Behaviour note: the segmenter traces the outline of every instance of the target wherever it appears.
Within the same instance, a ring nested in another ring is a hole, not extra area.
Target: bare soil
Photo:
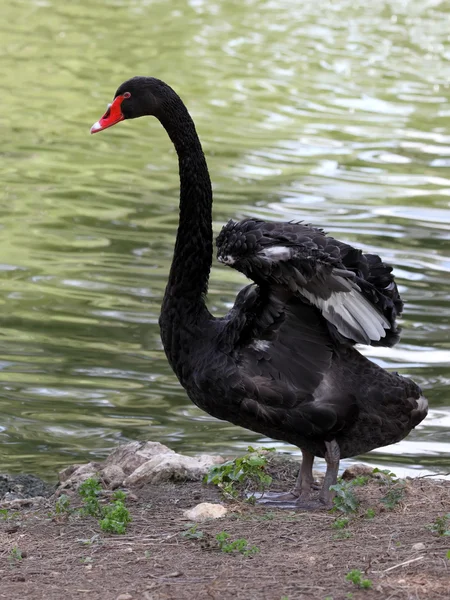
[[[289,511],[250,505],[242,502],[226,503],[229,513],[223,518],[199,524],[196,531],[202,536],[193,540],[183,535],[193,524],[183,516],[183,511],[201,502],[224,502],[218,489],[199,483],[166,483],[132,490],[127,501],[133,520],[125,535],[104,534],[94,518],[72,514],[55,515],[55,495],[37,506],[24,506],[0,512],[0,599],[86,600],[207,600],[301,600],[306,599],[429,600],[450,598],[450,561],[447,557],[450,538],[434,532],[427,526],[450,511],[450,482],[419,478],[405,480],[398,503],[390,510],[381,501],[388,487],[376,480],[354,490],[361,502],[358,512],[350,518],[349,526],[338,530],[332,526],[343,513]],[[221,551],[214,537],[225,530],[232,540],[243,538],[260,551],[249,557],[236,553],[227,554]],[[275,489],[290,489],[295,477],[295,469],[280,463],[272,468]],[[372,583],[372,589],[361,589],[344,578],[351,569],[359,569]],[[74,493],[72,505],[77,505],[78,494]],[[367,516],[367,509],[374,509],[374,517]]]

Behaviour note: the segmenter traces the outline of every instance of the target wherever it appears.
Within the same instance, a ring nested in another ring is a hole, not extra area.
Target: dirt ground
[[[0,511],[0,599],[86,600],[207,600],[300,600],[304,599],[429,600],[450,598],[450,561],[447,557],[450,539],[427,526],[450,511],[450,482],[419,478],[405,480],[394,508],[389,509],[381,501],[387,486],[375,480],[354,489],[361,502],[358,512],[351,517],[347,527],[336,529],[333,525],[343,513],[289,511],[250,505],[242,502],[226,503],[216,488],[198,483],[168,483],[133,489],[127,501],[133,520],[124,536],[102,533],[95,518],[71,514],[55,515],[55,496],[40,505]],[[199,524],[194,533],[197,537],[183,535],[193,524],[182,515],[184,510],[204,501],[225,503],[230,512],[223,518]],[[215,536],[222,531],[228,532],[230,540],[245,538],[250,546],[256,545],[260,550],[251,556],[220,551]],[[295,470],[280,465],[272,465],[273,489],[288,489],[294,482]],[[372,583],[372,589],[361,589],[344,577],[353,569],[359,569]],[[78,496],[75,492],[71,503],[76,506]]]

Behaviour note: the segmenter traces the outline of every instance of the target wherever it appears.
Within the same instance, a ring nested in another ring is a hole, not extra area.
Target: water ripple
[[[0,103],[2,189],[0,193],[0,302],[2,306],[0,338],[0,448],[4,470],[32,470],[50,476],[59,465],[103,456],[120,441],[139,437],[165,442],[180,450],[232,452],[266,440],[203,414],[190,403],[168,366],[160,342],[157,321],[172,254],[177,219],[178,177],[174,152],[164,132],[154,121],[125,123],[93,140],[88,131],[122,80],[135,74],[154,74],[175,86],[191,109],[207,155],[214,184],[216,233],[227,218],[252,215],[275,220],[304,219],[395,264],[400,289],[406,300],[401,343],[394,349],[364,349],[365,354],[384,366],[415,377],[433,406],[429,417],[406,441],[362,457],[373,464],[408,472],[448,471],[450,450],[448,384],[448,362],[450,180],[445,169],[450,163],[449,99],[450,63],[450,11],[447,3],[436,0],[388,0],[380,4],[351,0],[304,2],[293,0],[211,1],[84,0],[76,3],[18,2],[4,5],[0,30],[4,48],[0,71],[5,90]],[[210,310],[223,315],[244,283],[240,275],[215,264],[210,289]],[[296,453],[296,449],[277,442],[278,448]]]

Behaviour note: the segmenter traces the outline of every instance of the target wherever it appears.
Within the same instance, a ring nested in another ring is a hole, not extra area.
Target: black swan
[[[240,271],[254,282],[240,291],[230,312],[222,318],[213,318],[205,304],[213,250],[212,213],[212,190],[207,165],[193,121],[179,96],[165,83],[155,78],[134,77],[121,85],[103,117],[91,127],[93,134],[124,120],[150,115],[155,116],[166,130],[178,154],[180,182],[180,218],[173,259],[160,317],[161,336],[169,363],[193,402],[211,415],[275,439],[286,441],[301,448],[303,459],[294,491],[271,499],[282,504],[288,501],[301,508],[331,507],[333,496],[330,486],[336,483],[340,458],[353,456],[402,440],[427,415],[427,401],[413,381],[381,368],[364,357],[354,347],[355,343],[390,346],[398,341],[399,333],[395,320],[403,306],[390,268],[377,255],[366,254],[325,234],[321,229],[302,223],[273,223],[251,218],[226,224],[217,240],[218,260]],[[315,456],[324,457],[327,464],[325,479],[318,500],[312,500],[310,495],[313,485],[312,464]]]

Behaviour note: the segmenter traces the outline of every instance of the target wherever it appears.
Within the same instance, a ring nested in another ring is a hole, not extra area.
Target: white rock
[[[126,476],[122,468],[116,465],[106,465],[101,472],[101,477],[103,481],[109,489],[115,489],[123,485],[123,482]]]
[[[420,551],[425,550],[426,547],[424,543],[420,542],[419,542],[412,545],[412,550],[416,551]]]
[[[373,476],[373,467],[359,463],[352,465],[345,470],[342,475],[342,479],[347,480],[351,480],[357,477],[362,476]]]
[[[59,473],[60,480],[63,485],[59,488],[74,487],[78,487],[82,482],[91,477],[98,477],[100,471],[102,467],[101,463],[92,462],[82,465],[74,465],[76,468],[71,472],[70,466]]]
[[[8,501],[0,501],[0,509],[16,509],[28,506],[41,504],[45,503],[46,499],[41,496],[37,496],[32,498],[20,499],[16,499]]]
[[[124,481],[125,486],[141,485],[149,483],[155,484],[165,481],[172,480],[176,481],[185,480],[196,481],[201,480],[211,466],[222,463],[225,460],[219,456],[204,455],[195,457],[191,457],[173,453],[156,456],[140,466],[130,475]]]
[[[76,470],[82,466],[81,464],[74,464],[67,467],[60,471],[58,475],[60,483],[63,483],[69,479],[73,474]]]
[[[105,466],[115,465],[120,467],[124,471],[125,475],[129,475],[140,466],[155,456],[166,454],[174,454],[174,451],[164,445],[157,442],[139,442],[135,441],[118,447],[109,455],[105,462]]]
[[[200,503],[194,507],[183,512],[185,517],[192,521],[197,522],[202,522],[211,519],[223,518],[228,511],[227,508],[220,504],[210,503]]]

